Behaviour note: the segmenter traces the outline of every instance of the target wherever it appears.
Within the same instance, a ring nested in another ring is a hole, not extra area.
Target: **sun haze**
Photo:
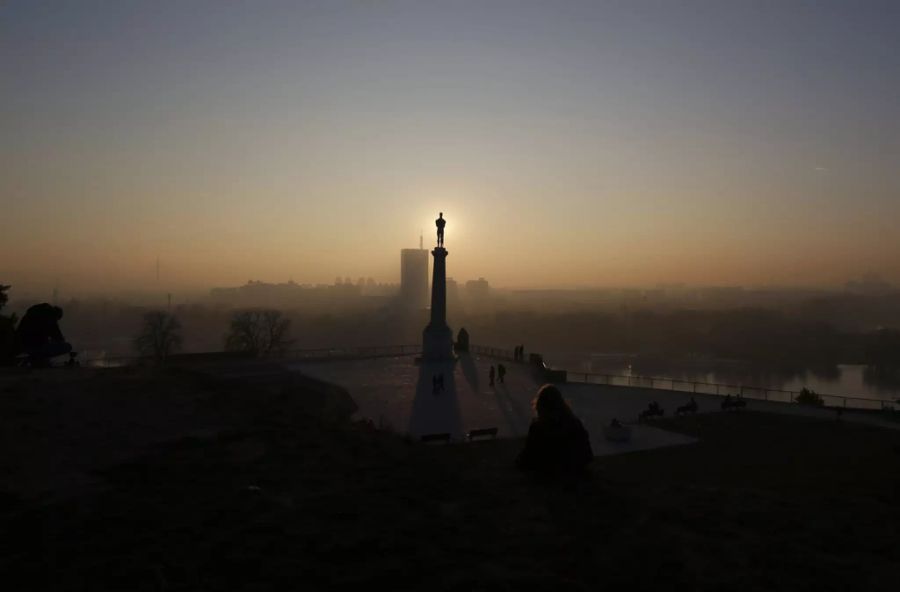
[[[434,217],[445,212],[449,274],[461,280],[483,276],[499,286],[607,286],[663,283],[833,285],[867,270],[900,282],[900,4],[876,2],[529,3],[525,2],[225,3],[221,2],[51,3],[11,1],[0,6],[0,189],[4,222],[0,240],[0,272],[20,290],[41,290],[60,282],[74,291],[150,287],[159,259],[168,287],[188,289],[264,281],[331,282],[337,276],[397,282],[400,248],[434,244]]]

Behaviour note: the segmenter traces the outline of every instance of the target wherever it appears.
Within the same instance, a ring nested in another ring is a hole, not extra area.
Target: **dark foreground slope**
[[[701,437],[696,445],[596,459],[590,477],[581,483],[538,484],[510,467],[521,442],[503,441],[454,446],[422,446],[346,419],[350,408],[339,391],[309,395],[317,403],[297,404],[308,385],[263,373],[251,378],[206,377],[193,373],[129,376],[136,393],[141,382],[162,393],[156,406],[182,401],[184,413],[165,414],[167,441],[124,443],[108,464],[91,468],[85,457],[69,452],[92,479],[51,495],[7,487],[3,498],[0,570],[4,582],[26,582],[15,589],[90,590],[275,590],[341,588],[469,590],[727,589],[750,590],[798,590],[895,589],[900,561],[900,434],[891,431],[751,413],[708,415],[668,422],[669,427]],[[40,424],[40,408],[30,406],[21,384],[1,398],[34,426]],[[117,386],[109,376],[91,376],[96,391]],[[92,445],[109,444],[124,433],[107,425],[110,440]],[[78,444],[77,429],[70,427],[69,441]],[[5,457],[7,473],[16,461]],[[188,434],[194,424],[205,429]]]

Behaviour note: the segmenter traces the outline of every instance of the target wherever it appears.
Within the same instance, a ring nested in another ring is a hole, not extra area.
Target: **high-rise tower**
[[[404,306],[411,309],[422,309],[427,306],[428,290],[428,251],[423,249],[401,249],[401,280],[400,297]]]

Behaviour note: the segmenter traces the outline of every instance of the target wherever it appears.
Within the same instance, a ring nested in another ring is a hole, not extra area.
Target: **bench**
[[[619,425],[617,426],[607,426],[602,428],[602,432],[606,440],[614,442],[626,442],[630,441],[632,432],[631,426],[625,425]]]
[[[448,445],[452,436],[448,433],[436,433],[434,434],[430,434],[422,435],[420,439],[421,443],[443,442]]]
[[[498,427],[488,428],[474,429],[469,431],[466,436],[468,441],[471,441],[477,438],[482,437],[490,437],[495,439],[497,435],[498,431]]]

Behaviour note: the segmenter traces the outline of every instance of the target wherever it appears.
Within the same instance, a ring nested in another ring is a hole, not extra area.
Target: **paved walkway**
[[[455,439],[462,439],[467,431],[478,428],[498,427],[498,437],[522,437],[527,434],[532,415],[531,403],[540,385],[534,378],[530,367],[506,362],[508,371],[504,383],[489,387],[489,367],[498,363],[493,359],[475,355],[461,357],[455,364],[429,364],[418,367],[410,357],[291,364],[291,367],[318,378],[339,384],[348,389],[359,407],[359,415],[417,437],[424,434],[449,432]],[[587,391],[562,387],[566,396],[590,433],[595,454],[602,455],[694,442],[692,438],[649,426],[634,426],[630,443],[607,442],[602,435],[602,429],[614,416],[627,421],[633,419],[645,404],[627,413],[619,413],[620,405],[604,396],[589,395]],[[444,374],[445,391],[433,395],[431,379],[434,374]]]
[[[540,386],[528,366],[507,362],[508,373],[504,384],[488,385],[489,366],[498,364],[497,359],[476,355],[462,356],[456,364],[416,365],[410,356],[364,360],[296,363],[290,366],[313,376],[347,387],[360,409],[358,415],[417,437],[429,433],[449,433],[456,439],[462,439],[469,429],[498,427],[498,437],[521,437],[526,435],[532,415],[531,402]],[[690,401],[691,393],[653,389],[570,383],[559,387],[590,433],[595,454],[602,455],[694,442],[687,436],[646,425],[632,425],[632,439],[626,443],[613,443],[603,439],[602,430],[614,418],[631,425],[651,401],[657,401],[670,417],[678,406]],[[793,404],[747,399],[748,409],[832,420],[836,418],[836,411]],[[900,430],[900,424],[871,414],[846,411],[841,420]],[[695,394],[700,413],[721,411],[722,396]],[[432,375],[444,373],[445,392],[432,394]]]

